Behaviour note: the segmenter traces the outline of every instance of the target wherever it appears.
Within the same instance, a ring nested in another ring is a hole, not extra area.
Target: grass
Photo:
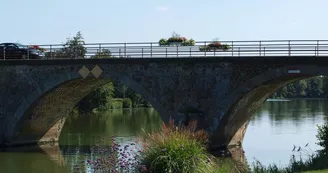
[[[326,169],[325,170],[311,171],[307,171],[303,173],[328,173],[328,169]]]
[[[172,118],[167,125],[163,123],[160,132],[149,134],[140,140],[143,144],[143,150],[141,163],[145,165],[147,169],[147,172],[166,173],[230,173],[228,172],[237,173],[239,172],[235,170],[233,163],[223,160],[218,159],[211,155],[207,152],[208,134],[203,130],[196,130],[197,125],[196,121],[191,121],[188,126],[180,127],[176,127]]]
[[[328,173],[328,169],[324,169],[326,170],[321,170],[311,171],[307,171],[303,173]]]
[[[206,149],[206,145],[208,137],[206,132],[202,130],[196,131],[196,122],[191,122],[188,126],[184,127],[175,127],[173,119],[167,124],[163,123],[160,132],[153,133],[148,135],[141,139],[143,146],[144,151],[141,161],[147,168],[149,172],[163,173],[178,172],[184,173],[203,172],[214,172],[214,163],[211,158]]]
[[[262,165],[259,161],[256,161],[253,165],[253,171],[251,172],[258,173],[285,173],[304,172],[313,173],[326,172],[328,173],[328,154],[325,154],[325,152],[317,151],[319,152],[315,153],[306,149],[299,147],[299,151],[298,151],[292,155],[290,162],[288,166],[284,168],[279,167],[275,164],[270,165],[266,167]],[[296,154],[299,154],[299,159],[296,159]],[[308,157],[308,159],[303,159],[304,155]]]

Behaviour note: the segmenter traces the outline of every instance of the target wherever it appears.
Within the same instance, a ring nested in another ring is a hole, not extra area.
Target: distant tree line
[[[98,110],[115,109],[129,108],[148,107],[152,107],[150,103],[139,94],[124,85],[116,84],[112,82],[110,82],[98,88],[90,93],[79,102],[76,107],[79,112],[90,112],[94,110],[94,109]]]
[[[271,98],[328,98],[328,78],[324,76],[319,76],[311,78],[297,81],[293,83],[291,83],[281,88],[274,93]]]

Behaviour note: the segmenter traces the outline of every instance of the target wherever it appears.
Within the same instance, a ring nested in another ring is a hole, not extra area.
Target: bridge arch
[[[211,141],[213,150],[231,145],[241,145],[245,134],[248,123],[255,110],[261,106],[263,102],[271,96],[275,92],[282,87],[288,84],[296,81],[321,75],[326,76],[328,75],[328,69],[326,68],[315,65],[308,65],[296,66],[300,70],[300,74],[289,74],[288,69],[296,67],[286,66],[280,68],[270,69],[263,73],[257,75],[246,81],[236,89],[234,91],[227,99],[222,101],[222,105],[226,106],[224,110],[223,109],[224,114],[219,123],[215,131],[211,137]],[[217,115],[222,112],[222,110],[216,112]]]
[[[44,81],[36,81],[28,75],[24,78],[38,92],[29,93],[26,97],[31,101],[22,100],[15,114],[17,121],[12,133],[13,133],[12,144],[9,140],[10,145],[28,144],[29,143],[34,144],[38,142],[49,141],[57,141],[67,116],[73,109],[77,103],[93,90],[111,81],[125,85],[140,94],[152,104],[154,108],[158,111],[163,121],[168,121],[169,117],[165,116],[168,115],[154,95],[136,81],[126,74],[122,72],[115,71],[115,69],[106,69],[100,77],[96,79],[91,73],[88,77],[83,78],[77,73],[71,73],[75,70],[65,70],[61,69],[54,73],[49,73]],[[41,86],[44,86],[41,90]]]

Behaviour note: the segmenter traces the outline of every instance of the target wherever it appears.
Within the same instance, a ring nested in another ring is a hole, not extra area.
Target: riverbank
[[[303,172],[306,173],[328,173],[328,169],[324,169],[326,170],[321,170],[311,171]]]
[[[283,100],[287,100],[285,101],[292,100],[328,100],[328,98],[323,98],[317,97],[319,98],[269,98],[266,100],[271,100],[275,101],[276,99],[276,101]]]
[[[106,100],[106,103],[98,105],[99,106],[89,107],[84,107],[89,105],[78,105],[72,110],[73,114],[84,113],[97,113],[102,112],[108,110],[126,109],[145,108],[153,108],[151,104],[147,102],[143,102],[139,103],[134,102],[129,98],[110,98]]]

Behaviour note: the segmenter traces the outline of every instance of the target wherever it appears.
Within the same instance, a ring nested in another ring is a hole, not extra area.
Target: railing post
[[[152,59],[152,42],[150,46],[151,57]]]
[[[205,47],[204,54],[205,58],[206,56],[206,50],[207,52],[206,46],[206,42],[204,42],[204,49]]]
[[[263,48],[264,50],[264,56],[266,56],[265,47]]]
[[[240,58],[240,47],[238,47],[238,55]]]
[[[166,53],[165,54],[167,59],[167,46],[166,48]]]
[[[142,57],[143,59],[143,54],[144,50],[143,52],[144,48],[142,48]]]
[[[319,40],[317,40],[317,56],[319,56]]]
[[[260,40],[259,42],[259,56],[261,56],[261,46],[262,42]]]
[[[189,52],[190,54],[190,58],[191,56],[191,48],[190,46]]]
[[[124,43],[124,57],[126,57],[126,43]]]
[[[179,46],[177,44],[177,59],[179,57],[178,48]]]
[[[214,48],[214,58],[216,55],[216,48]]]
[[[121,58],[121,48],[119,48],[119,58]]]
[[[101,56],[102,55],[101,52],[102,52],[101,48],[101,44],[99,44],[99,55]]]
[[[231,48],[232,52],[231,50],[232,53],[232,56],[234,56],[234,50],[233,52],[234,48],[234,42],[232,41]]]
[[[50,45],[50,59],[52,59],[52,45]],[[47,57],[47,59],[48,59],[48,58]]]
[[[289,49],[288,55],[291,56],[291,48],[290,41],[288,41],[288,51]]]
[[[5,61],[6,57],[6,50],[5,52],[6,48],[7,47],[4,47],[4,52],[2,53],[4,53],[3,58]]]

